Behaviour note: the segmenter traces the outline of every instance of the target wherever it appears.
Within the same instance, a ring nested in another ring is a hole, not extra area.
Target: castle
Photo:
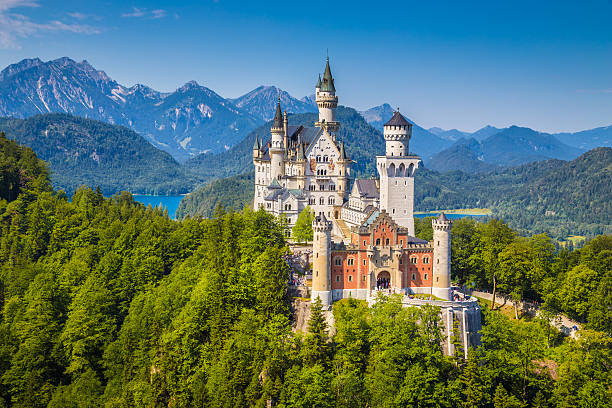
[[[340,124],[336,119],[338,100],[328,57],[323,76],[319,76],[314,92],[320,116],[314,127],[289,126],[286,112],[282,112],[279,99],[271,131],[271,140],[264,145],[256,137],[253,148],[253,162],[255,169],[254,209],[262,208],[276,216],[284,214],[290,227],[294,225],[299,214],[306,206],[310,206],[315,215],[313,222],[313,259],[311,300],[319,298],[325,308],[329,308],[333,302],[346,297],[360,298],[372,303],[379,291],[402,294],[405,306],[435,305],[439,307],[446,332],[444,344],[446,353],[454,355],[456,341],[451,337],[458,335],[466,357],[468,346],[479,344],[480,309],[476,300],[454,292],[451,286],[451,222],[443,213],[432,221],[433,240],[429,242],[415,237],[414,222],[414,176],[421,162],[418,156],[410,153],[409,144],[412,134],[412,125],[397,110],[384,126],[385,154],[376,157],[377,179],[356,179],[348,192],[351,179],[351,161],[337,135]],[[418,298],[423,293],[427,299]]]
[[[349,296],[365,299],[375,290],[384,289],[398,293],[426,293],[442,299],[450,299],[450,234],[451,222],[443,215],[433,223],[435,236],[432,243],[414,237],[414,176],[420,164],[420,157],[410,153],[409,144],[412,134],[412,125],[397,111],[384,126],[385,154],[375,158],[379,179],[356,179],[349,194],[348,188],[351,177],[351,161],[348,157],[343,142],[338,140],[337,134],[340,124],[335,118],[338,99],[328,58],[323,75],[319,77],[314,91],[320,117],[313,127],[289,126],[286,111],[283,115],[279,100],[271,131],[271,141],[263,146],[256,137],[253,148],[253,162],[255,169],[255,185],[254,208],[262,208],[276,215],[284,214],[290,226],[295,223],[299,214],[308,205],[316,215],[314,224],[312,297],[319,297],[326,306],[338,299]]]

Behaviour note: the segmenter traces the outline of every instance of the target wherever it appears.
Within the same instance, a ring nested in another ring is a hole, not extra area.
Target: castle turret
[[[315,217],[312,224],[313,230],[313,260],[312,287],[311,298],[313,302],[318,296],[325,308],[329,307],[332,303],[331,280],[331,239],[332,223],[327,220],[324,214]]]
[[[384,125],[384,136],[386,147],[386,157],[406,157],[409,153],[409,144],[412,134],[412,125],[402,116],[398,109],[394,114],[392,118]]]
[[[271,161],[271,170],[270,174],[272,179],[279,180],[284,174],[284,158],[285,154],[284,141],[283,117],[280,105],[280,97],[279,97],[273,124],[271,128],[271,144],[269,149]]]
[[[432,220],[434,253],[433,256],[433,270],[432,293],[433,295],[446,300],[450,300],[451,294],[450,286],[451,278],[451,233],[452,221],[447,218],[443,212],[437,219]]]
[[[398,110],[384,126],[384,135],[386,146],[385,156],[377,156],[377,169],[379,173],[380,185],[380,209],[385,211],[401,226],[407,228],[410,235],[414,237],[414,174],[420,163],[420,157],[409,154],[409,142],[412,132],[412,125],[402,116]]]
[[[328,56],[323,77],[321,81],[317,84],[316,101],[319,111],[319,120],[315,125],[325,129],[331,134],[336,132],[339,128],[339,124],[336,120],[336,110],[338,102],[338,97],[334,94],[336,93],[334,82],[329,63],[329,58]]]
[[[256,136],[253,147],[253,157],[254,159],[259,158],[260,149],[261,149],[257,135]]]

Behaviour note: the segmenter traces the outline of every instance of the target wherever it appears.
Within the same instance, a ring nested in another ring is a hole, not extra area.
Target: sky
[[[575,131],[612,124],[612,1],[415,1],[322,1],[247,1],[211,0],[190,1],[0,0],[0,65],[4,67],[25,58],[38,57],[46,61],[66,56],[78,61],[85,60],[123,85],[144,84],[160,91],[172,91],[192,79],[225,97],[237,97],[261,85],[274,85],[299,98],[313,93],[317,75],[322,69],[328,52],[340,104],[363,110],[387,102],[421,126],[474,131],[488,124],[499,127],[518,125],[548,132]]]

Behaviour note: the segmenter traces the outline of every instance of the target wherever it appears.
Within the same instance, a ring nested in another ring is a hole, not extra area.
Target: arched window
[[[387,247],[390,243],[390,239],[388,238],[387,239],[386,237],[385,244]]]
[[[405,172],[405,165],[402,163],[399,167],[397,172],[397,176],[402,177],[404,176]]]
[[[380,245],[380,238],[377,238],[376,240],[376,244],[377,246]]]
[[[423,259],[423,263],[425,264],[429,264],[429,257],[424,257]]]
[[[337,256],[334,260],[334,264],[337,266],[341,266],[342,264],[342,258],[338,257]]]
[[[328,200],[328,204],[330,205],[334,205],[335,201],[334,197],[332,196],[330,196]]]
[[[319,201],[320,201],[320,205],[324,205],[324,197],[321,197]]]

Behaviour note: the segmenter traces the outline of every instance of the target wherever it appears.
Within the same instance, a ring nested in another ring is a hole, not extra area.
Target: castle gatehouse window
[[[348,276],[348,281],[351,282],[352,282],[353,278],[352,280],[353,276],[351,275]]]
[[[423,259],[423,263],[425,264],[429,264],[429,257],[424,257]]]
[[[334,264],[337,266],[341,266],[342,264],[342,258],[338,257],[336,259],[335,257]]]
[[[416,275],[414,272],[412,275],[412,280],[416,280]]]
[[[340,275],[336,275],[336,282],[340,282]]]
[[[417,257],[411,257],[410,260],[412,264],[417,264],[418,260]]]

